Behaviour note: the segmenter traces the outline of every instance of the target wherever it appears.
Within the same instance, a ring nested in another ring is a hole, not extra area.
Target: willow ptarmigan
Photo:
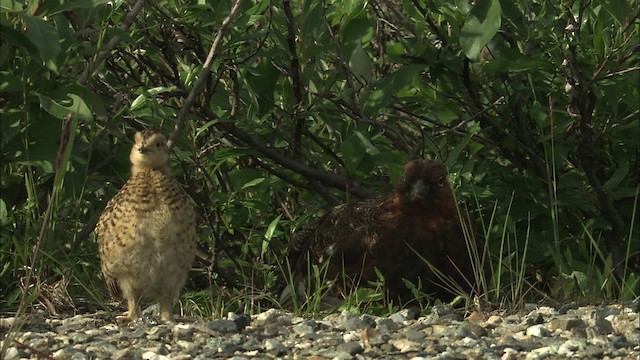
[[[196,230],[195,215],[188,196],[179,183],[170,175],[169,162],[169,150],[166,137],[153,129],[135,133],[135,143],[130,154],[132,169],[131,177],[115,196],[108,202],[95,229],[97,235],[102,269],[111,296],[120,296],[127,301],[129,321],[139,319],[141,302],[146,300],[157,301],[160,306],[160,316],[162,321],[171,321],[173,317],[173,299],[178,296],[187,279],[195,254],[195,236]]]
[[[326,266],[326,277],[330,284],[333,280],[334,300],[358,287],[380,279],[376,271],[384,276],[387,298],[406,304],[412,302],[414,297],[404,280],[408,280],[413,283],[422,282],[422,291],[441,299],[452,299],[454,295],[450,290],[452,281],[458,284],[457,288],[465,292],[471,288],[474,281],[474,272],[460,222],[452,190],[446,178],[447,174],[444,164],[431,160],[412,160],[405,165],[404,173],[395,185],[393,193],[388,197],[341,205],[331,209],[320,219],[293,236],[289,260],[298,281],[295,285],[298,299],[305,301],[300,292],[308,285],[307,276],[309,261],[313,265]],[[289,286],[281,299],[290,297],[291,287]]]

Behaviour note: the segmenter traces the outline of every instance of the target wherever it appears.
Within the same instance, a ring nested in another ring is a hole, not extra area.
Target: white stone
[[[539,325],[534,325],[527,328],[526,333],[529,336],[539,337],[543,337],[547,336],[549,332],[542,324],[537,324]]]

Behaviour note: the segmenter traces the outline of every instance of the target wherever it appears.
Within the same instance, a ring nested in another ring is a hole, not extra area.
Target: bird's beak
[[[146,152],[147,150],[146,144],[144,143],[143,143],[138,150],[138,152],[142,154]]]
[[[428,185],[422,180],[418,180],[418,181],[414,183],[411,187],[409,194],[409,198],[413,201],[422,200],[428,195],[429,191],[430,190]]]

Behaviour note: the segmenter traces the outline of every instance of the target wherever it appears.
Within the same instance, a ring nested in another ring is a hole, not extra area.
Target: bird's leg
[[[173,320],[173,297],[171,296],[164,296],[159,299],[160,311],[160,315],[161,321],[168,322]]]
[[[130,296],[127,298],[128,306],[128,316],[131,321],[134,321],[140,318],[141,314],[139,302],[139,298],[135,296]]]

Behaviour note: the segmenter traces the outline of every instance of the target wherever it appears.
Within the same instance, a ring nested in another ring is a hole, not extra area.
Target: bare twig
[[[177,137],[184,124],[189,113],[197,97],[203,89],[208,78],[213,61],[218,54],[225,34],[229,28],[232,21],[238,13],[243,0],[237,0],[232,7],[228,16],[224,19],[212,44],[206,59],[195,83],[193,87],[181,109],[176,123],[174,129],[169,137],[168,145],[170,149],[174,146]]]

